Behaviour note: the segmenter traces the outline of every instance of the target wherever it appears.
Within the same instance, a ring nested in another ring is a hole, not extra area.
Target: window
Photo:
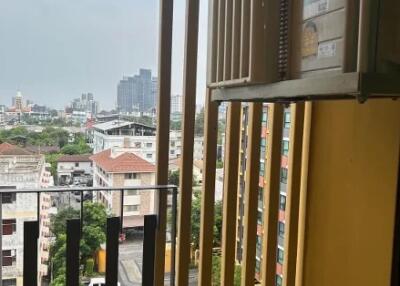
[[[141,148],[141,142],[135,142],[135,144],[134,142],[135,148]]]
[[[263,221],[263,213],[259,211],[258,210],[257,217],[257,221],[258,225],[262,225]]]
[[[152,147],[152,143],[146,143],[146,148],[151,148]]]
[[[153,155],[151,154],[146,154],[146,158],[148,159],[152,159]]]
[[[284,127],[285,129],[289,129],[290,127],[291,116],[290,112],[285,112],[284,115]]]
[[[289,141],[287,140],[283,140],[282,145],[282,154],[287,156],[289,151]]]
[[[3,259],[3,266],[12,266],[16,261],[16,250],[4,250],[2,251]]]
[[[3,235],[11,235],[16,232],[16,219],[5,219],[7,220],[3,220],[2,223]]]
[[[280,237],[284,237],[285,229],[285,224],[281,222],[278,222],[278,233]]]
[[[79,162],[76,162],[75,165],[75,167],[79,167]]]
[[[2,285],[5,286],[16,286],[17,284],[16,279],[14,278],[10,279],[3,279],[2,281]]]
[[[283,264],[284,258],[284,251],[282,249],[278,248],[277,255],[277,261],[279,264]]]
[[[278,275],[276,275],[276,286],[281,286],[282,284],[282,277]]]
[[[281,183],[287,184],[288,169],[286,168],[281,168],[281,176],[280,174],[281,181],[280,179]]]
[[[15,202],[16,200],[16,194],[14,193],[3,193],[2,196],[2,203],[5,204],[10,204]]]
[[[265,163],[260,163],[260,166],[259,175],[263,177],[265,174]]]
[[[134,212],[139,210],[139,206],[137,205],[127,205],[129,206],[124,206],[124,212]]]
[[[261,146],[264,147],[266,146],[266,138],[261,138]]]
[[[128,190],[127,192],[126,190],[126,195],[131,196],[139,194],[138,193],[138,191],[136,190]]]
[[[267,122],[267,113],[265,110],[262,115],[262,122],[265,123]]]
[[[286,207],[286,196],[282,195],[280,195],[279,198],[279,209],[284,211]]]
[[[263,208],[263,198],[264,200],[263,193],[263,188],[261,187],[259,187],[258,192],[258,206],[259,208]]]
[[[126,180],[131,179],[136,179],[137,178],[137,174],[135,173],[127,173],[126,172],[125,177]]]

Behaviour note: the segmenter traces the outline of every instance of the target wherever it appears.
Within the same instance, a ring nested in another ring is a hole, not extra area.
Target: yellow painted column
[[[400,101],[384,100],[371,100],[362,105],[354,101],[318,102],[313,104],[311,128],[306,210],[299,210],[306,213],[303,267],[303,276],[301,281],[297,281],[296,286],[348,286],[361,285],[365,286],[390,285],[396,194],[398,175],[400,136]]]

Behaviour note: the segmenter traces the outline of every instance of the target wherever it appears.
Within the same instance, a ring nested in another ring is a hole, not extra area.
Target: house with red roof
[[[155,185],[155,165],[134,153],[131,148],[111,148],[95,154],[90,157],[93,163],[93,185],[99,187],[105,187],[120,188],[138,186],[151,185]],[[142,191],[124,190],[123,219],[123,228],[132,228],[143,227],[144,223],[144,215],[155,213],[155,201],[156,197],[154,191]],[[119,216],[121,211],[121,192],[116,192],[100,191],[95,195],[94,199],[104,204],[109,211],[114,214]]]

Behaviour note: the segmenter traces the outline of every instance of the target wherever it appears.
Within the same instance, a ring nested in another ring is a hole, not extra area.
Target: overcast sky
[[[150,68],[157,77],[159,0],[8,0],[0,1],[0,104],[11,105],[11,98],[19,89],[25,98],[40,104],[44,104],[57,108],[63,108],[68,102],[86,92],[92,92],[100,103],[102,109],[110,109],[115,107],[117,83],[123,76],[136,74],[140,68]],[[172,93],[182,93],[182,87],[185,21],[185,0],[175,0]],[[201,0],[199,46],[197,103],[203,103],[205,90],[207,7],[207,0]]]

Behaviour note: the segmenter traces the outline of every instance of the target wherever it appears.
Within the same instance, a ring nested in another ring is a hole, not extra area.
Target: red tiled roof
[[[64,155],[60,157],[57,161],[58,162],[91,162],[92,160],[90,159],[91,155],[89,154],[85,154],[87,155]]]
[[[4,143],[0,144],[0,155],[32,155],[32,153],[27,150],[17,146],[7,143]]]
[[[120,155],[114,158],[111,157],[111,149],[106,150],[91,156],[90,159],[93,161],[103,169],[108,172],[117,173],[126,173],[130,172],[135,173],[148,173],[155,172],[155,165],[147,161],[132,153],[127,152]]]

